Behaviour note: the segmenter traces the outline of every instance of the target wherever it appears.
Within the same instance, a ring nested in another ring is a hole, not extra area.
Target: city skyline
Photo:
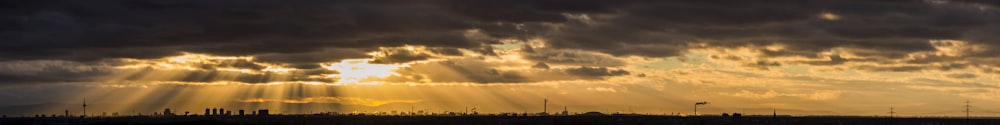
[[[55,0],[16,1],[0,1],[0,114],[11,115],[57,114],[106,113],[131,114],[161,112],[167,108],[175,112],[201,113],[204,108],[244,109],[251,111],[266,109],[272,114],[307,114],[318,112],[426,111],[437,112],[463,112],[471,109],[483,113],[519,112],[536,113],[560,113],[559,106],[574,112],[634,112],[640,114],[695,114],[735,113],[769,115],[776,110],[779,114],[799,116],[826,115],[863,116],[889,116],[1000,117],[1000,74],[1000,23],[1000,3],[986,0],[907,0],[891,1],[835,0],[746,1],[734,0],[702,1],[670,0],[663,1],[535,0],[493,1],[475,0],[386,1],[302,0],[279,1],[261,0],[178,1],[140,0],[65,1]]]

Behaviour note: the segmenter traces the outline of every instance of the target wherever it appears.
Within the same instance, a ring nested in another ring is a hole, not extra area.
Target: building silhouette
[[[206,116],[210,115],[210,114],[211,109],[210,108],[206,108],[204,115]]]
[[[269,110],[267,109],[260,109],[262,110],[258,110],[257,113],[258,116],[269,116]]]
[[[238,115],[242,116],[246,115],[244,113],[244,111],[245,110],[242,109],[238,110]]]
[[[562,112],[563,117],[564,116],[568,116],[569,114],[567,108],[567,106],[564,106],[564,110]]]
[[[176,115],[172,112],[171,112],[169,108],[165,108],[163,112],[163,116],[173,116]]]

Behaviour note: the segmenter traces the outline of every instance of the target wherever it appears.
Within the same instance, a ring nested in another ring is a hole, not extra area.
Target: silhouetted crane
[[[696,115],[698,114],[697,109],[698,105],[706,105],[710,103],[708,102],[704,102],[704,101],[702,102],[696,102],[694,106],[694,114],[692,115]]]

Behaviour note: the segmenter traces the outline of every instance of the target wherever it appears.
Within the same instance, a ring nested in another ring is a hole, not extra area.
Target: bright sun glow
[[[332,70],[340,72],[340,74],[332,74],[327,77],[338,78],[337,84],[379,84],[376,82],[366,82],[362,80],[370,78],[384,78],[393,75],[393,71],[401,66],[396,65],[376,64],[371,64],[367,63],[372,59],[345,59],[338,63],[329,64],[326,68]]]
[[[185,53],[184,54],[184,55],[169,57],[166,58],[171,62],[180,63],[218,63],[218,61],[223,60],[253,60],[253,58],[249,56],[215,56],[203,54]]]
[[[820,14],[820,18],[825,20],[829,20],[833,21],[838,20],[841,18],[839,15],[833,13],[825,12]]]

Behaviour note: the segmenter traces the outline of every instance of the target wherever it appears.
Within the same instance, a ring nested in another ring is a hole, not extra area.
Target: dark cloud
[[[466,16],[472,17],[483,22],[510,22],[514,23],[535,22],[561,22],[567,20],[563,16],[564,13],[604,13],[616,10],[615,6],[628,3],[627,2],[615,1],[591,0],[576,0],[572,1],[562,0],[516,0],[500,1],[478,0],[450,0],[444,3],[448,9]]]
[[[837,65],[859,61],[887,63],[894,59],[907,59],[911,53],[939,50],[927,40],[940,39],[959,40],[989,48],[1000,48],[999,34],[1000,18],[996,2],[968,0],[938,1],[914,0],[888,1],[786,0],[766,2],[729,0],[694,1],[678,0],[661,1],[543,0],[519,0],[497,1],[475,0],[381,1],[303,0],[278,1],[264,0],[171,0],[110,0],[88,1],[56,0],[0,0],[0,48],[0,61],[64,60],[83,63],[118,58],[149,59],[180,55],[185,52],[227,56],[254,56],[258,61],[306,69],[320,69],[319,63],[337,61],[342,59],[367,57],[364,53],[376,51],[386,54],[375,59],[372,63],[403,63],[428,59],[438,56],[459,56],[464,48],[488,56],[499,55],[489,44],[500,43],[500,39],[541,40],[546,46],[536,49],[524,49],[526,59],[546,64],[597,67],[617,67],[625,65],[617,56],[667,57],[680,55],[694,48],[735,47],[783,45],[782,50],[759,49],[765,57],[792,56],[830,60],[815,62],[790,62],[817,65]],[[957,56],[923,58],[898,62],[922,66],[860,66],[855,68],[872,71],[915,71],[927,68],[945,70],[969,66],[925,66],[936,62],[967,61],[971,58],[997,58],[995,49]],[[493,82],[520,82],[534,78],[530,75],[474,67],[445,67],[458,72],[472,74],[489,74],[455,81]],[[576,72],[578,76],[611,75],[628,73],[622,70],[603,71],[599,68],[580,68],[566,72]],[[865,50],[850,53],[863,58],[846,58],[817,54],[838,48]],[[408,46],[426,46],[427,53],[396,50],[382,50],[382,47]],[[760,61],[746,65],[763,68],[789,63]],[[263,67],[237,62],[222,67],[259,69]],[[970,61],[971,63],[998,64],[990,61]],[[221,65],[198,66],[204,69],[217,68]],[[426,79],[443,79],[428,74]]]
[[[611,69],[604,67],[587,67],[565,68],[554,68],[540,62],[534,65],[531,65],[532,69],[521,69],[509,70],[494,68],[497,67],[503,67],[507,65],[486,62],[477,58],[467,58],[465,59],[454,59],[446,61],[433,62],[412,64],[408,67],[403,68],[397,71],[398,75],[383,79],[372,79],[375,80],[383,80],[393,82],[460,82],[483,83],[519,83],[584,79],[604,79],[610,77],[628,75],[631,73],[621,69]]]
[[[954,74],[945,74],[944,76],[951,78],[960,79],[969,79],[978,77],[977,75],[969,73],[956,73]]]
[[[405,63],[415,61],[425,60],[437,57],[450,56],[460,56],[464,54],[457,48],[449,48],[433,47],[429,48],[417,47],[388,47],[386,48],[382,48],[378,51],[374,52],[377,56],[373,57],[371,63],[382,64],[390,64]]]
[[[576,50],[568,50],[546,49],[532,49],[529,51],[524,51],[524,58],[535,61],[544,62],[550,64],[576,65],[581,66],[602,66],[607,67],[622,66],[626,65],[624,61],[610,55],[599,53]]]
[[[201,63],[185,63],[183,68],[176,67],[172,68],[158,67],[159,63],[170,63],[168,62],[148,62],[138,63],[134,61],[120,60],[107,60],[83,62],[43,60],[31,61],[8,61],[0,62],[0,85],[37,84],[68,83],[86,83],[99,82],[122,83],[138,82],[142,83],[163,81],[184,82],[223,82],[258,83],[304,81],[335,82],[333,78],[326,78],[325,75],[332,74],[339,74],[339,72],[321,68],[293,70],[286,72],[275,72],[263,71],[267,67],[264,63],[242,60],[222,59],[224,60],[207,60]]]
[[[371,63],[382,64],[387,64],[402,63],[421,60],[425,60],[431,58],[431,55],[430,55],[423,53],[416,53],[408,51],[402,50],[404,51],[396,51],[383,57],[377,57],[372,60]]]
[[[985,9],[965,4],[942,4],[925,1],[852,1],[803,0],[799,1],[773,1],[765,2],[743,1],[687,1],[649,2],[619,6],[615,13],[571,15],[569,21],[558,26],[558,30],[553,30],[539,36],[550,40],[547,47],[581,49],[617,55],[666,56],[674,56],[683,53],[690,48],[711,47],[730,47],[763,46],[776,44],[785,45],[781,50],[760,50],[768,56],[795,56],[820,59],[832,59],[828,62],[806,62],[806,64],[823,65],[835,65],[853,61],[878,61],[884,59],[905,59],[909,53],[937,50],[928,40],[943,39],[963,40],[973,43],[988,44],[992,47],[998,47],[992,40],[997,32],[993,26],[1000,22],[996,9]],[[837,48],[850,48],[858,50],[871,50],[851,53],[865,57],[848,59],[825,56],[818,54]],[[836,17],[824,20],[824,14]]]
[[[927,70],[931,70],[948,71],[958,69],[964,69],[970,67],[970,64],[954,63],[946,64],[924,65],[917,65],[895,66],[884,66],[864,65],[852,67],[859,70],[867,71],[886,72],[911,72]]]
[[[55,83],[80,82],[91,82],[98,81],[101,76],[110,74],[115,70],[108,63],[94,62],[88,63],[84,63],[68,61],[6,61],[4,62],[0,62],[0,84],[6,85],[17,84]]]
[[[549,69],[550,67],[549,65],[543,62],[539,62],[532,66],[532,68],[543,69]]]
[[[406,67],[396,71],[401,75],[399,76],[390,77],[388,81],[395,81],[418,82],[426,81],[439,82],[462,82],[485,83],[507,83],[528,82],[537,81],[535,80],[525,78],[522,72],[514,71],[499,70],[495,69],[498,65],[481,61],[477,59],[455,59],[457,60],[452,60],[436,62],[412,64],[410,67]]]
[[[781,63],[777,62],[761,60],[762,61],[757,61],[749,63],[744,64],[744,66],[748,67],[755,68],[762,70],[767,70],[771,69],[768,67],[772,67],[781,66]]]
[[[182,51],[220,55],[249,55],[265,53],[295,53],[317,51],[327,47],[358,48],[370,50],[382,46],[398,46],[406,44],[417,44],[426,46],[469,47],[479,46],[479,42],[467,40],[462,33],[475,25],[475,21],[443,9],[440,5],[402,2],[396,3],[305,0],[281,1],[256,0],[246,1],[204,1],[186,0],[178,1],[132,0],[74,1],[45,0],[41,1],[6,1],[15,7],[5,8],[0,16],[0,22],[5,22],[0,30],[0,39],[7,41],[0,45],[0,54],[6,59],[57,59],[78,60],[125,57],[132,58],[146,58],[167,56]],[[61,55],[74,55],[78,52],[87,52],[91,54],[66,57]],[[146,48],[130,50],[132,48]]]
[[[830,55],[832,56],[828,56],[828,59],[823,61],[802,61],[798,63],[800,63],[812,65],[838,65],[843,64],[849,62],[867,62],[878,61],[878,59],[866,58],[857,59],[853,58],[844,58],[839,55]]]
[[[744,60],[744,58],[739,56],[729,55],[710,55],[709,58],[716,59],[721,59],[733,61],[739,61]]]
[[[141,83],[152,82],[189,82],[202,83],[225,82],[230,82],[256,84],[274,82],[321,82],[332,83],[336,82],[336,79],[324,77],[325,75],[332,74],[339,74],[335,71],[314,69],[292,71],[283,73],[268,72],[252,73],[248,73],[236,71],[216,70],[174,70],[140,69],[137,71],[131,70],[132,73],[126,75],[127,77],[116,79],[102,79],[106,82],[137,82]]]
[[[743,63],[742,66],[762,70],[769,70],[771,66],[772,67],[777,67],[782,65],[780,62],[761,60],[754,61],[747,57],[738,56],[732,55],[710,55],[709,58],[720,60],[724,60],[733,61],[741,63]],[[839,57],[833,58],[835,57],[831,57],[832,60],[829,62],[806,62],[809,63],[836,63],[836,61],[843,61],[841,60],[836,60],[840,58]]]
[[[965,39],[975,42],[984,41],[980,34],[995,33],[987,27],[999,22],[996,13],[978,8],[971,4],[939,3],[915,0],[899,1],[862,1],[796,0],[763,2],[747,1],[605,1],[522,0],[508,1],[450,0],[426,1],[379,1],[375,2],[303,0],[283,1],[252,0],[248,1],[166,1],[136,0],[74,1],[44,0],[40,1],[8,1],[0,19],[6,25],[0,32],[6,42],[0,45],[4,59],[68,59],[73,60],[123,57],[148,58],[175,54],[180,51],[207,53],[222,55],[249,55],[265,53],[301,53],[321,50],[325,47],[358,48],[368,50],[385,46],[416,45],[470,48],[494,41],[475,41],[464,34],[466,30],[477,29],[494,38],[545,38],[553,48],[585,49],[616,55],[671,56],[682,53],[693,42],[702,42],[718,46],[764,45],[778,43],[790,45],[789,50],[813,53],[836,47],[880,49],[887,51],[910,52],[934,49],[925,41],[929,39]],[[143,48],[157,52],[139,54],[117,48]],[[997,5],[993,2],[958,0],[954,2]],[[91,52],[88,56],[82,55],[66,57],[61,55],[81,51]],[[837,20],[826,20],[819,17],[825,13],[836,15]]]
[[[449,48],[439,47],[436,47],[432,48],[427,48],[428,51],[441,55],[448,56],[461,56],[464,54],[457,48]]]
[[[986,0],[949,0],[952,2],[961,2],[975,4],[979,4],[990,5],[996,7],[1000,7],[1000,1]]]
[[[311,69],[320,67],[320,63],[337,62],[343,59],[360,58],[367,58],[372,56],[366,54],[364,51],[356,49],[342,48],[329,48],[318,51],[302,53],[273,53],[259,54],[254,56],[255,61],[265,62],[270,63],[280,63],[289,64],[291,67],[301,69]]]
[[[611,76],[628,75],[629,73],[630,72],[620,69],[609,69],[605,67],[578,67],[580,68],[575,68],[567,69],[564,71],[570,74],[585,77],[598,77]]]

